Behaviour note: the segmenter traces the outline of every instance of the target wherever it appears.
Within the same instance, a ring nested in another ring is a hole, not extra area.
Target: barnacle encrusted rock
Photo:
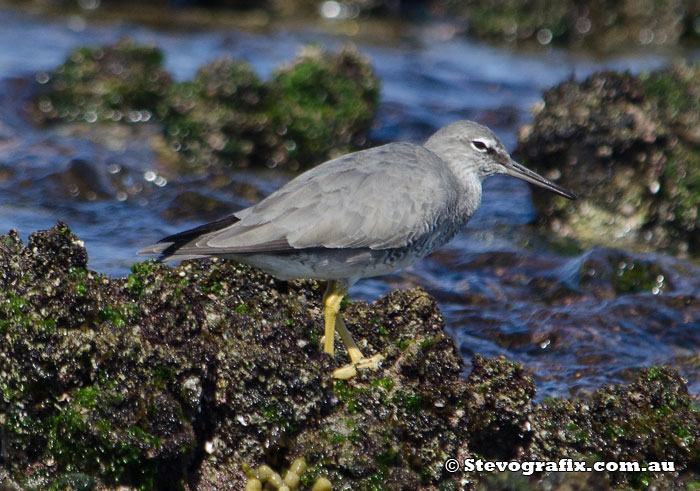
[[[453,341],[443,332],[444,322],[434,299],[420,289],[392,292],[370,305],[356,301],[345,306],[344,319],[360,345],[385,357],[380,371],[363,371],[350,381],[333,380],[332,369],[347,362],[345,354],[334,360],[320,351],[322,291],[314,281],[281,282],[250,268],[225,261],[184,262],[175,268],[150,262],[136,264],[126,278],[110,278],[88,270],[85,246],[64,224],[33,234],[24,245],[15,232],[0,236],[0,420],[0,488],[111,489],[120,486],[144,489],[242,489],[268,481],[301,489],[459,489],[477,486],[523,485],[521,475],[498,476],[473,470],[450,473],[444,467],[446,459],[549,460],[574,457],[589,460],[675,461],[673,472],[605,473],[582,477],[548,472],[532,479],[564,485],[590,487],[656,485],[660,487],[700,480],[700,415],[677,372],[661,366],[642,370],[632,385],[601,388],[590,397],[533,402],[534,382],[518,363],[475,356],[468,377],[461,377],[462,363]],[[280,475],[272,469],[292,469]]]

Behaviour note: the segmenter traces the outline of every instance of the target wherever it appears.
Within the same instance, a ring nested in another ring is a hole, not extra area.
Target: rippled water
[[[35,72],[53,69],[76,46],[112,43],[125,36],[160,47],[166,55],[166,68],[178,79],[190,78],[199,66],[220,56],[245,57],[264,78],[282,63],[291,60],[301,45],[313,42],[332,49],[354,40],[361,52],[370,57],[382,82],[381,106],[372,134],[374,141],[406,140],[420,142],[436,128],[458,119],[475,119],[491,126],[512,149],[517,128],[529,119],[528,109],[541,98],[541,91],[569,77],[581,78],[600,68],[644,70],[669,62],[662,54],[633,54],[601,61],[584,55],[547,50],[526,55],[447,35],[450,27],[443,24],[406,25],[401,38],[378,42],[325,34],[317,25],[258,34],[219,28],[195,31],[163,30],[123,23],[88,24],[70,17],[49,20],[0,9],[0,151],[0,232],[15,228],[24,236],[63,219],[86,243],[92,269],[122,276],[137,259],[135,250],[167,234],[225,215],[278,188],[290,177],[273,171],[233,172],[214,183],[201,178],[168,175],[159,168],[147,138],[159,130],[145,125],[132,127],[32,127],[21,114],[29,96],[29,81]],[[358,283],[351,292],[354,298],[372,300],[392,288],[420,285],[436,296],[467,363],[472,353],[503,355],[522,362],[537,376],[539,397],[593,388],[605,383],[628,379],[631,370],[654,363],[670,363],[682,370],[693,393],[700,393],[697,374],[700,363],[700,271],[697,264],[661,255],[650,256],[600,249],[564,254],[556,251],[551,237],[541,236],[525,225],[535,217],[527,184],[501,176],[485,181],[483,205],[464,231],[451,244],[403,272]],[[665,272],[662,293],[642,292],[619,295],[609,285],[621,262],[654,262]],[[178,204],[199,195],[213,199],[216,206],[206,214]]]

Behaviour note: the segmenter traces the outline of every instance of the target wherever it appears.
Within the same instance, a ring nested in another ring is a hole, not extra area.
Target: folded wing
[[[142,252],[176,256],[199,257],[213,255],[269,253],[290,251],[307,248],[358,248],[385,249],[405,246],[432,230],[447,211],[456,209],[457,187],[454,176],[437,156],[420,146],[404,143],[392,143],[332,160],[301,175],[256,205],[236,213],[232,216],[167,238]]]

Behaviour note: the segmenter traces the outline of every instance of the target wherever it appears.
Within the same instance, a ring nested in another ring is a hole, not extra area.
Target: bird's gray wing
[[[403,143],[394,143],[344,156],[328,162],[301,175],[256,205],[235,214],[239,221],[229,226],[203,235],[178,248],[177,254],[226,254],[287,251],[308,248],[360,248],[383,249],[405,246],[433,229],[449,210],[455,210],[459,188],[453,175],[436,155],[420,146]]]

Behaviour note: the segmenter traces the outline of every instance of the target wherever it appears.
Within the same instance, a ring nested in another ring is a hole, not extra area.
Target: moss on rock
[[[136,44],[128,39],[124,39],[115,44],[99,48],[82,47],[76,49],[69,55],[64,63],[51,72],[38,74],[36,78],[41,85],[33,107],[33,116],[37,122],[59,121],[66,122],[93,122],[120,121],[132,123],[149,121],[158,116],[157,112],[163,98],[171,83],[171,77],[162,67],[163,55],[157,48]]]
[[[276,71],[271,80],[264,83],[257,78],[248,64],[240,61],[218,60],[201,68],[193,81],[175,85],[168,98],[165,135],[171,147],[181,155],[190,170],[203,170],[210,166],[247,167],[253,165],[278,166],[296,170],[309,168],[334,156],[346,153],[363,145],[378,103],[378,81],[368,62],[352,50],[346,49],[337,54],[330,54],[317,49],[308,48],[293,63]]]
[[[244,167],[252,163],[259,163],[269,157],[269,149],[265,142],[275,138],[264,113],[263,102],[265,95],[264,83],[255,75],[248,62],[220,59],[200,68],[192,81],[175,84],[167,96],[164,135],[171,148],[181,156],[187,168],[199,168],[220,165],[235,165]]]
[[[700,137],[700,108],[698,101],[700,65],[681,65],[636,76],[626,73],[606,72],[596,73],[582,82],[566,81],[544,93],[544,104],[536,108],[534,122],[521,129],[516,155],[537,170],[578,192],[582,199],[576,202],[568,202],[545,193],[536,193],[534,197],[540,224],[588,242],[631,246],[639,242],[680,252],[698,252],[700,221],[697,210],[700,203],[700,155],[696,149]]]
[[[315,48],[308,48],[290,65],[279,69],[273,76],[269,84],[270,93],[267,110],[275,130],[283,136],[281,160],[294,169],[307,168],[331,158],[348,152],[364,145],[368,131],[378,104],[379,83],[368,62],[351,49],[345,49],[335,56]],[[280,157],[275,157],[274,164],[279,164]]]

